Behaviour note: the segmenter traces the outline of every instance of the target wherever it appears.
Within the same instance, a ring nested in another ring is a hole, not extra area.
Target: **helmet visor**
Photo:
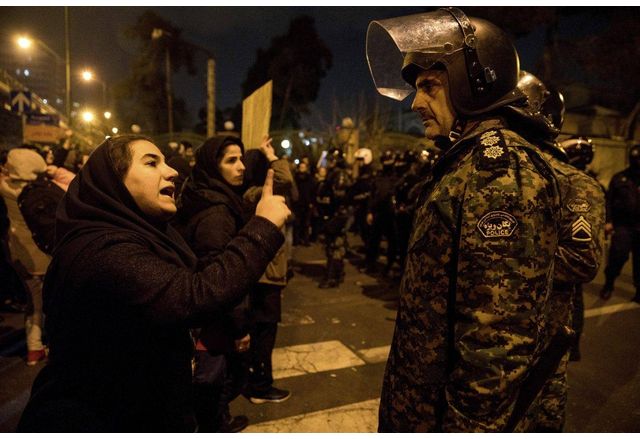
[[[379,93],[390,98],[401,101],[414,91],[413,84],[407,83],[402,75],[403,68],[409,65],[414,65],[425,70],[442,61],[444,57],[462,49],[464,44],[463,34],[458,23],[450,13],[444,10],[438,10],[433,12],[417,14],[389,19],[373,21],[369,24],[366,41],[366,51],[369,68],[375,85]]]

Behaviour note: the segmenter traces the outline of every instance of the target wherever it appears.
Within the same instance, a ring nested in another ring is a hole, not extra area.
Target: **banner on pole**
[[[242,141],[246,150],[251,149],[257,149],[262,142],[263,137],[269,134],[270,122],[272,110],[272,81],[270,81],[258,89],[243,101],[242,136]]]

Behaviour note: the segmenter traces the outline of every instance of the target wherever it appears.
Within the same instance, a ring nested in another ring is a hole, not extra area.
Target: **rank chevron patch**
[[[572,225],[572,240],[580,242],[588,242],[592,240],[592,227],[588,221],[581,215]]]

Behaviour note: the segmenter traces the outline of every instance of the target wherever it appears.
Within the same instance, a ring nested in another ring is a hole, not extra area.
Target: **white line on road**
[[[330,341],[283,347],[274,349],[272,358],[274,379],[280,379],[295,376],[365,365],[366,363],[356,355],[347,347],[339,341],[335,340]]]
[[[640,305],[633,302],[629,303],[625,303],[617,304],[596,308],[585,310],[584,317],[586,318],[603,315],[615,313],[632,309],[636,309],[640,308]]]
[[[250,433],[372,433],[377,431],[379,398],[356,403],[279,419],[248,426],[243,432]]]

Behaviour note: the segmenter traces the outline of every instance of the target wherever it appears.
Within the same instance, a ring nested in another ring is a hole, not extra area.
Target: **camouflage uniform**
[[[443,156],[421,191],[409,246],[394,337],[385,373],[379,413],[379,430],[410,432],[433,431],[500,431],[504,429],[522,382],[538,359],[549,338],[547,326],[549,297],[559,234],[560,206],[559,192],[553,171],[538,149],[494,119],[481,122]]]
[[[589,282],[596,276],[600,264],[604,239],[605,209],[605,200],[603,191],[599,183],[587,174],[545,152],[545,157],[554,170],[558,180],[562,202],[562,214],[559,245],[555,257],[555,265],[553,291],[549,301],[550,319],[550,330],[554,332],[559,330],[560,325],[571,326],[574,290],[578,284]],[[568,389],[567,378],[567,369],[569,353],[567,352],[555,374],[548,379],[537,400],[532,404],[519,428],[520,431],[551,432],[559,432],[563,430]]]

